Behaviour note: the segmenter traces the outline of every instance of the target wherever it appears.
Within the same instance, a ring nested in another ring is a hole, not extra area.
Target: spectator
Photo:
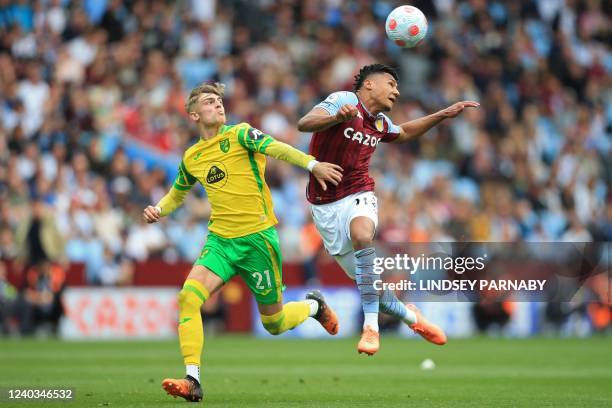
[[[104,253],[104,260],[98,275],[99,283],[106,286],[125,286],[133,284],[133,262],[128,258],[119,254],[118,256],[109,248],[105,246]]]
[[[197,248],[194,237],[206,230],[202,223],[208,212],[206,196],[186,201],[187,213],[198,213],[198,220],[186,220],[182,210],[151,231],[138,221],[141,202],[155,201],[175,175],[177,158],[194,137],[182,108],[186,90],[199,82],[217,79],[227,84],[225,103],[232,115],[229,122],[247,121],[305,150],[310,138],[295,131],[296,119],[333,89],[350,87],[355,68],[375,60],[398,67],[402,94],[391,114],[395,123],[414,118],[461,99],[481,100],[481,108],[436,128],[416,141],[400,147],[379,146],[371,166],[380,194],[380,240],[491,240],[514,241],[601,240],[610,238],[611,201],[612,101],[608,86],[612,67],[612,53],[605,40],[612,23],[605,2],[593,1],[586,7],[547,1],[486,3],[463,0],[419,2],[434,29],[422,45],[407,52],[391,45],[384,37],[383,25],[387,10],[381,2],[302,2],[295,0],[281,2],[194,1],[173,3],[156,0],[85,2],[83,7],[63,7],[63,1],[50,0],[34,6],[25,0],[3,7],[0,14],[0,118],[0,249],[11,257],[10,235],[16,236],[21,260],[31,250],[32,261],[61,258],[63,241],[67,241],[69,261],[87,261],[88,278],[98,282],[108,259],[142,259],[162,255],[185,227],[191,240],[177,245],[178,257],[189,259]],[[308,210],[302,194],[307,175],[270,162],[267,173],[288,254],[301,252],[296,232],[308,230]],[[54,221],[31,222],[30,207],[40,208],[44,200]],[[41,198],[31,204],[30,194]]]
[[[64,243],[53,217],[46,205],[39,198],[35,198],[32,204],[31,216],[21,222],[17,229],[16,240],[18,244],[18,260],[26,265],[26,268],[48,261],[57,262],[63,259],[64,253]]]
[[[58,265],[44,260],[29,268],[26,273],[26,284],[24,289],[20,296],[16,309],[19,318],[21,334],[26,335],[35,334],[36,330],[44,324],[48,323],[51,334],[56,335],[58,329],[59,321],[64,312],[61,300],[61,295],[65,285],[65,271]]]
[[[0,335],[8,335],[11,331],[11,322],[15,308],[14,305],[17,293],[15,288],[7,281],[6,274],[6,268],[4,264],[0,262]]]

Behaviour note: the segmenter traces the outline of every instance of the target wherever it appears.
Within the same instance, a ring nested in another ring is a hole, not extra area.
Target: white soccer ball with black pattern
[[[411,48],[416,46],[423,40],[427,33],[428,27],[428,23],[424,14],[416,7],[408,5],[396,7],[388,16],[385,25],[387,37],[397,45],[404,48]]]

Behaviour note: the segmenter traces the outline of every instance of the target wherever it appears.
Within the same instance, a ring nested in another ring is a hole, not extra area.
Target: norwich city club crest
[[[228,152],[230,147],[230,143],[229,138],[225,138],[219,142],[219,145],[222,152],[226,153]]]

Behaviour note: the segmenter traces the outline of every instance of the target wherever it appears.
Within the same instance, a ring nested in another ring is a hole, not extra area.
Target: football
[[[396,8],[390,12],[386,20],[385,27],[387,37],[397,45],[404,48],[411,48],[416,46],[423,40],[427,33],[428,29],[428,23],[424,14],[416,7],[408,5],[404,5]]]

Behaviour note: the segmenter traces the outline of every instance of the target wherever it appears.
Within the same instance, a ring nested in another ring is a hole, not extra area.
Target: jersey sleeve
[[[197,180],[197,179],[188,172],[183,161],[182,160],[179,166],[178,173],[172,186],[166,195],[161,199],[157,205],[161,208],[161,216],[165,216],[168,215],[181,206],[187,194]]]
[[[400,126],[393,123],[390,118],[383,114],[380,115],[385,123],[384,128],[386,130],[385,134],[381,140],[381,142],[387,143],[391,143],[399,137],[401,130]]]
[[[182,160],[179,166],[178,173],[173,186],[175,188],[182,191],[186,191],[190,190],[197,180],[186,168],[184,160]]]
[[[252,127],[248,124],[244,124],[242,129],[238,133],[238,140],[241,145],[248,150],[255,152],[263,153],[262,150],[266,148],[274,140],[271,135],[266,134],[260,130]]]
[[[314,156],[308,155],[293,147],[285,143],[276,140],[271,136],[255,128],[248,126],[239,132],[238,137],[239,142],[244,148],[253,152],[261,153],[306,169],[310,161],[315,159]]]
[[[332,116],[336,114],[342,106],[347,104],[357,106],[358,102],[359,102],[357,96],[353,92],[343,91],[339,91],[331,94],[323,101],[316,105],[315,108],[320,108],[325,110]]]

